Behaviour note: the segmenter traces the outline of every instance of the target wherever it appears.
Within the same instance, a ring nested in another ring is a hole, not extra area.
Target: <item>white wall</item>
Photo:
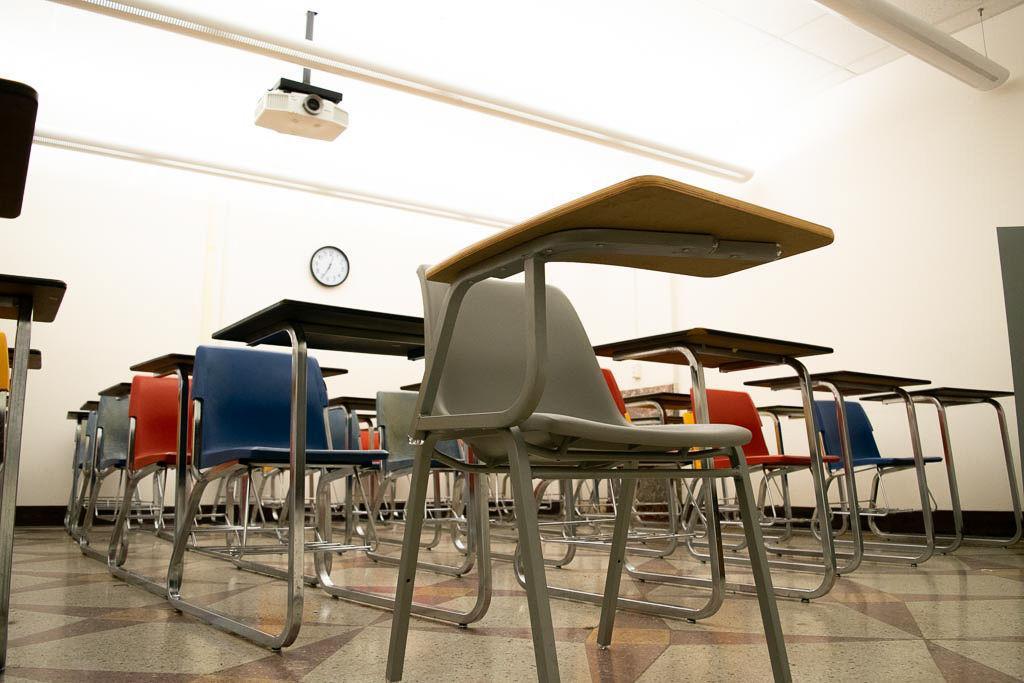
[[[734,195],[833,228],[837,237],[832,247],[718,280],[674,279],[682,327],[701,325],[833,346],[836,354],[807,360],[812,371],[851,369],[928,379],[941,386],[1013,389],[995,227],[1024,224],[1024,6],[986,22],[989,55],[1011,70],[1012,80],[992,93],[978,92],[908,57],[837,87],[811,105],[787,114],[790,130],[773,140],[778,158]],[[986,406],[954,408],[949,414],[962,501],[966,510],[1010,509],[1005,473],[993,411]],[[882,451],[899,456],[911,455],[904,411],[900,407],[866,404]],[[920,408],[925,453],[942,454],[933,409]],[[904,473],[887,488],[894,504],[915,502],[913,473]],[[775,376],[777,370],[709,377],[709,386],[735,387],[755,376]],[[941,506],[948,509],[943,465],[931,465],[928,474]],[[753,391],[757,402],[799,402],[797,392]],[[789,444],[806,447],[799,422],[788,422],[785,434]],[[975,46],[975,32],[965,31],[959,38]],[[1013,401],[1003,402],[1013,429]]]

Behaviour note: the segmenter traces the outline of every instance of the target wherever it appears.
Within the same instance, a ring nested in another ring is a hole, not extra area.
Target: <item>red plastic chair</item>
[[[602,368],[602,373],[615,403],[619,411],[629,420],[629,415],[622,395],[620,389],[614,376],[610,370]]]
[[[366,429],[360,429],[360,448],[363,450],[380,450],[380,433],[376,431],[373,432],[373,447],[370,446],[370,430]]]
[[[173,467],[176,463],[178,414],[178,399],[179,383],[177,378],[168,377],[134,376],[129,401],[129,417],[135,419],[134,436],[134,447],[129,457],[129,466],[134,472],[157,462]],[[191,453],[191,405],[190,401],[188,453]]]
[[[742,448],[748,465],[761,466],[767,469],[782,467],[810,467],[811,457],[780,454],[770,454],[763,435],[761,419],[751,398],[747,392],[707,389],[707,397],[709,419],[711,423],[736,425],[747,428],[752,434],[752,440]],[[715,466],[724,468],[729,466],[727,457],[715,458]],[[825,462],[839,462],[838,456],[825,456]],[[691,389],[691,400],[694,395]]]

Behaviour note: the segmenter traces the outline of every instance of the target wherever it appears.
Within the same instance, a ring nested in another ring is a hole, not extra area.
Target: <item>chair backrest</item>
[[[854,463],[860,460],[872,459],[881,457],[877,444],[873,436],[873,428],[861,403],[846,401],[844,405],[846,410],[847,424]],[[842,451],[835,402],[826,400],[815,400],[813,406],[816,425],[823,438],[826,454],[840,456]]]
[[[0,330],[0,391],[9,391],[10,385],[10,372],[7,341],[4,333]]]
[[[384,437],[381,446],[389,452],[387,463],[388,468],[400,467],[412,461],[416,455],[418,447],[409,443],[409,437],[412,433],[417,398],[418,394],[414,392],[401,391],[393,392],[378,392],[376,397],[377,423],[383,430]]]
[[[90,411],[86,420],[81,437],[79,440],[76,451],[76,463],[82,465],[88,462],[91,456],[92,450],[91,445],[95,435],[97,419],[97,415],[96,411]]]
[[[752,433],[752,441],[743,447],[744,455],[749,456],[760,456],[769,455],[762,429],[762,423],[756,407],[749,394],[741,391],[706,389],[708,414],[711,423],[735,425],[744,427]],[[691,402],[694,394],[691,389]]]
[[[163,456],[177,451],[178,404],[179,382],[175,377],[140,376],[133,377],[128,409],[129,417],[135,420],[133,449],[130,466],[134,468],[138,459],[153,456]]]
[[[629,414],[623,396],[612,371],[606,368],[602,368],[601,371],[610,392],[615,403],[616,407],[626,420],[630,421]]]
[[[129,419],[128,411],[129,403],[129,397],[100,396],[97,414],[97,430],[102,430],[99,443],[99,451],[98,462],[100,467],[105,467],[120,461],[126,461],[128,451]]]
[[[192,386],[193,398],[202,402],[199,465],[203,468],[202,457],[203,452],[260,447],[290,448],[290,402],[292,363],[291,354],[243,348],[200,346],[196,351]],[[328,401],[326,388],[318,362],[309,357],[307,372],[307,449],[327,449],[324,410]]]
[[[377,415],[377,425],[383,429],[383,442],[377,446],[388,451],[389,457],[384,464],[390,471],[410,466],[418,451],[418,446],[411,444],[410,439],[413,433],[415,410],[418,394],[414,392],[400,391],[398,392],[378,392],[376,397]],[[436,442],[434,450],[457,460],[464,460],[457,441],[448,440]]]
[[[434,414],[499,411],[509,407],[519,395],[526,371],[525,331],[526,327],[525,283],[491,280],[475,284],[467,294],[459,313],[434,407]],[[563,292],[552,286],[547,286],[547,353],[544,390],[536,412],[572,416],[615,425],[627,424],[612,398],[586,333],[573,307]],[[427,357],[433,356],[436,330],[440,324],[441,308],[449,285],[425,280],[425,267],[421,266],[419,272],[423,289]]]
[[[347,450],[351,448],[352,428],[349,412],[343,406],[338,406],[328,409],[328,423],[330,431],[332,448],[336,450]]]

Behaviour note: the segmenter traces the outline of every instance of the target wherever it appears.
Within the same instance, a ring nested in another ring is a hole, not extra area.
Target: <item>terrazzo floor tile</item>
[[[12,619],[6,681],[193,683],[234,683],[244,681],[383,681],[391,618],[390,612],[334,599],[314,587],[304,590],[303,626],[294,645],[275,653],[176,612],[163,598],[113,579],[102,563],[85,557],[61,529],[18,529],[13,568]],[[861,570],[840,578],[828,596],[808,604],[795,600],[777,601],[795,681],[860,681],[867,680],[996,682],[1024,680],[1024,544],[1010,549],[965,546],[954,557],[938,557],[920,567],[865,563]],[[727,594],[719,613],[697,624],[620,610],[611,648],[597,648],[598,606],[551,599],[562,681],[770,681],[771,671],[757,601],[749,595]],[[533,649],[527,602],[508,561],[493,561],[493,593],[487,614],[467,629],[416,618],[411,621],[405,681],[535,681]],[[220,559],[190,552],[186,557],[185,595],[268,631],[281,629],[286,591],[282,581],[241,570]],[[395,567],[372,562],[357,552],[334,558],[333,581],[382,594],[394,593]],[[417,600],[464,610],[474,603],[476,572],[460,578],[420,571],[417,578]],[[600,552],[580,550],[567,568],[547,571],[551,584],[587,590],[601,590],[606,559]],[[704,589],[635,581],[625,577],[621,594],[696,606],[708,600]],[[162,579],[171,545],[133,532],[129,566]],[[708,568],[680,551],[667,558],[633,557],[644,570],[707,577]],[[461,563],[446,543],[420,555],[425,561]],[[777,581],[814,583],[812,576],[779,571]],[[743,566],[728,566],[729,580],[750,580]],[[108,529],[99,527],[93,545],[103,548]],[[260,555],[254,558],[282,568],[282,559]],[[494,543],[495,552],[512,552],[511,543]],[[204,541],[220,545],[224,537],[218,533]],[[565,551],[549,543],[549,556]],[[306,572],[313,572],[312,556],[307,557]],[[400,526],[387,530],[397,538]]]

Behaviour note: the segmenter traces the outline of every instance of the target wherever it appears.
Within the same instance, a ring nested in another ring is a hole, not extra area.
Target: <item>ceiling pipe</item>
[[[816,0],[822,5],[883,40],[977,89],[985,91],[997,88],[1008,79],[1010,71],[928,23],[904,11],[885,0]]]
[[[260,170],[171,154],[161,151],[129,146],[50,131],[36,129],[33,141],[36,145],[85,153],[168,168],[281,188],[453,220],[499,229],[511,226],[513,221],[391,196],[369,193],[349,188],[321,183],[292,176],[266,173]]]
[[[307,68],[331,73],[531,126],[677,166],[737,182],[746,182],[754,175],[751,170],[706,156],[543,110],[369,62],[305,42],[260,32],[251,28],[150,0],[49,0],[56,3],[85,10],[269,57]]]

